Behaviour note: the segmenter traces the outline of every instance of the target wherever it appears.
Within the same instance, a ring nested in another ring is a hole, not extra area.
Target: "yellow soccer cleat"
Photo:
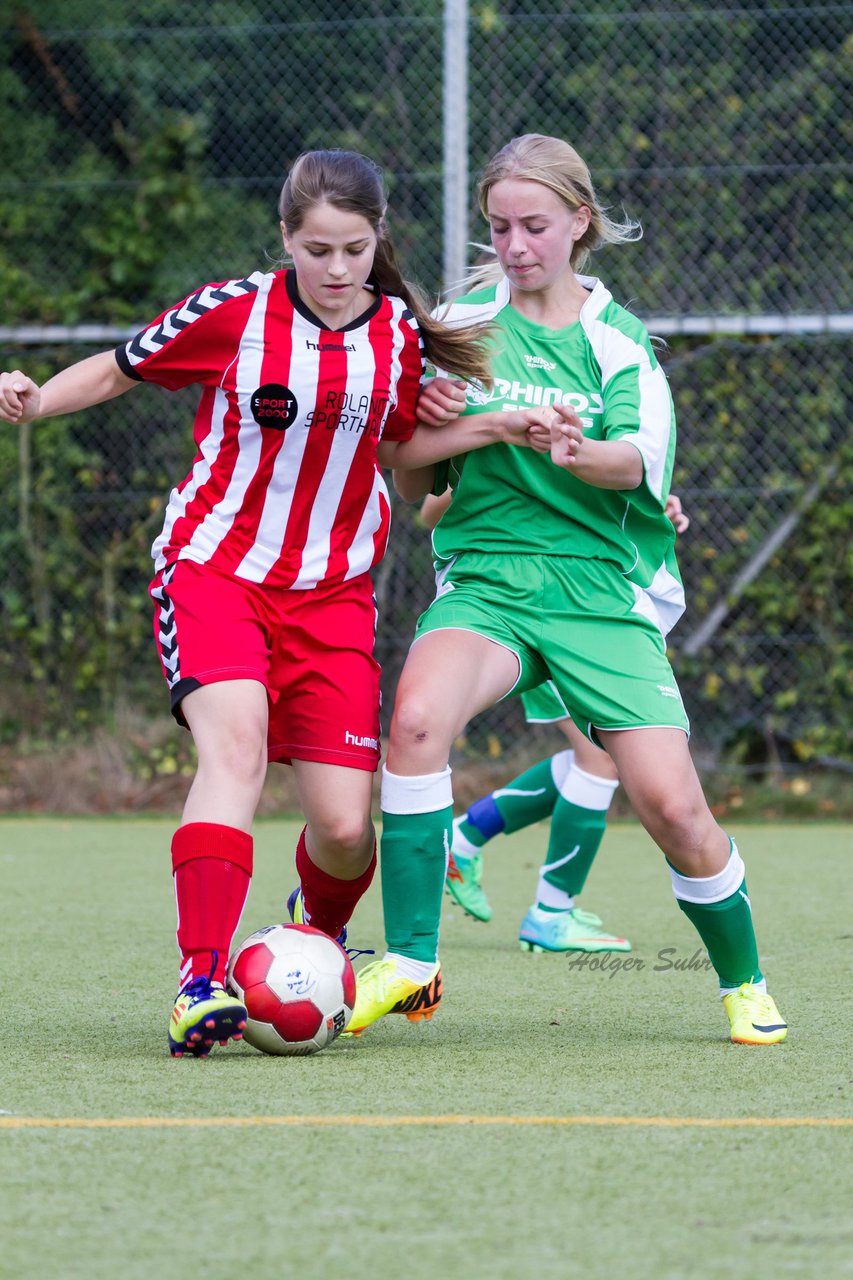
[[[738,988],[723,996],[723,1003],[729,1019],[731,1031],[730,1038],[733,1043],[770,1045],[782,1042],[787,1034],[787,1026],[771,996],[750,983],[744,983]]]
[[[387,956],[366,966],[357,973],[356,1001],[354,1011],[344,1035],[358,1036],[371,1024],[388,1013],[404,1014],[410,1021],[428,1020],[433,1016],[442,998],[442,976],[438,963],[427,982],[423,984],[398,975],[394,958]]]

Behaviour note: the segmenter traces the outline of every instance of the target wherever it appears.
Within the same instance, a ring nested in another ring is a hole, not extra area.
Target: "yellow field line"
[[[388,1116],[355,1115],[329,1116],[316,1115],[189,1117],[145,1116],[113,1117],[53,1117],[0,1116],[0,1129],[32,1129],[43,1128],[98,1129],[184,1128],[201,1127],[311,1127],[324,1128],[375,1127],[379,1128],[468,1126],[561,1127],[587,1126],[685,1128],[781,1128],[844,1127],[853,1125],[853,1117],[730,1117],[722,1118],[651,1116],[592,1116],[480,1115],[462,1115]]]

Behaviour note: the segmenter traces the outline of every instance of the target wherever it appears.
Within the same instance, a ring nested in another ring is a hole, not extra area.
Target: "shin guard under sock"
[[[199,976],[212,976],[214,981],[223,982],[231,945],[246,901],[253,867],[253,840],[251,835],[239,829],[219,824],[191,823],[177,829],[172,839],[171,852],[178,916],[177,941],[181,957],[180,986]],[[216,952],[215,968],[212,960]]]
[[[302,891],[306,922],[332,937],[337,939],[350,919],[358,902],[369,887],[374,875],[377,862],[375,848],[370,862],[366,870],[353,880],[344,880],[334,877],[314,864],[307,852],[304,827],[299,838],[296,853],[296,868]]]

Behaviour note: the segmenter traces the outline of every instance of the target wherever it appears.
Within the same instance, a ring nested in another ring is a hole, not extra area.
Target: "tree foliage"
[[[269,0],[140,0],[105,6],[97,0],[33,0],[9,6],[0,67],[0,276],[5,323],[139,325],[201,283],[268,266],[280,253],[275,201],[289,163],[306,147],[344,146],[370,153],[387,171],[392,229],[407,271],[435,292],[440,284],[442,208],[441,7],[426,0],[284,7]],[[588,160],[604,202],[642,220],[645,234],[638,246],[605,249],[594,267],[640,315],[830,312],[850,305],[849,149],[853,43],[843,5],[726,9],[679,0],[642,7],[623,0],[545,7],[531,0],[471,1],[469,121],[473,170],[514,133],[536,130],[568,137]],[[849,751],[849,629],[842,602],[851,598],[849,447],[851,341],[793,338],[741,342],[674,340],[667,359],[682,434],[676,483],[694,519],[681,550],[691,610],[672,643],[696,714],[722,738],[730,728],[763,719],[793,739],[803,755]],[[88,414],[0,434],[0,624],[3,628],[1,733],[68,732],[109,716],[121,699],[160,706],[145,586],[165,495],[189,465],[192,398],[143,389]],[[379,572],[384,652],[392,676],[430,576],[425,534],[400,510],[390,556]],[[737,598],[709,649],[691,659],[678,656],[688,636],[820,476],[826,483],[763,571]],[[40,377],[89,352],[83,348],[20,349],[8,344],[2,362]],[[471,195],[471,238],[486,235]]]

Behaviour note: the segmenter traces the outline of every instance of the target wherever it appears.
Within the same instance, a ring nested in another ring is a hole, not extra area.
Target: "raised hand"
[[[550,449],[552,461],[559,466],[571,469],[583,445],[585,439],[580,418],[569,405],[555,403],[550,432]]]
[[[40,403],[40,387],[18,369],[13,371],[0,373],[0,420],[13,423],[30,421],[38,416]]]

